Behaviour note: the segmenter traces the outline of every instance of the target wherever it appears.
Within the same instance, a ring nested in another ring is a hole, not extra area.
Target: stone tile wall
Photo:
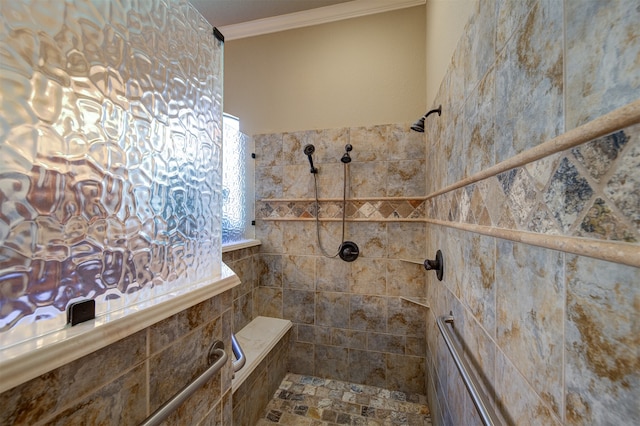
[[[0,424],[15,425],[45,424],[52,425],[83,425],[88,424],[119,425],[137,425],[173,395],[203,372],[208,366],[207,356],[211,345],[215,340],[222,340],[230,357],[230,337],[232,318],[230,290],[102,349],[0,394]],[[172,424],[231,424],[231,362],[227,362],[222,370],[185,402],[166,422]]]
[[[256,317],[261,314],[254,314],[254,302],[255,290],[258,286],[258,276],[260,272],[261,265],[259,255],[259,246],[251,247],[223,252],[222,261],[238,276],[241,281],[240,285],[233,288],[233,331],[236,332],[240,330]]]
[[[428,199],[425,206],[427,225],[427,252],[442,248],[447,266],[443,283],[428,276],[427,299],[431,305],[427,329],[428,353],[427,380],[429,403],[436,424],[474,424],[479,421],[435,324],[435,318],[453,311],[457,336],[482,374],[482,385],[507,424],[632,424],[640,420],[637,398],[640,391],[638,322],[633,313],[640,296],[640,269],[595,258],[572,254],[558,246],[557,250],[521,243],[519,238],[541,234],[550,245],[570,236],[573,247],[588,247],[606,241],[633,252],[640,237],[640,126],[634,125],[577,146]],[[428,157],[428,193],[433,193],[638,99],[640,91],[640,70],[637,60],[640,49],[640,14],[634,1],[534,0],[530,1],[480,0],[454,55],[434,105],[443,104],[443,119],[427,128],[427,143],[433,155]],[[467,231],[475,227],[489,233],[495,230],[512,230],[512,241]]]
[[[261,240],[258,286],[254,294],[254,314],[286,318],[294,323],[290,372],[330,378],[424,394],[425,342],[424,330],[426,310],[403,300],[401,296],[424,297],[426,279],[422,266],[404,260],[425,259],[425,224],[409,222],[376,223],[369,217],[406,218],[421,216],[423,202],[410,198],[424,195],[426,178],[424,135],[409,131],[409,125],[383,125],[363,128],[348,128],[263,135],[256,136],[256,180],[257,216],[256,237]],[[344,238],[358,243],[361,255],[354,263],[347,263],[336,257],[325,257],[319,247],[315,222],[314,181],[303,148],[308,142],[315,145],[314,163],[319,169],[317,177],[321,217],[332,217],[338,221],[320,223],[319,232],[323,247],[330,256],[336,254],[342,237],[341,227],[344,167],[340,160],[347,142],[353,146],[347,177],[347,198],[410,197],[402,200],[370,200],[350,202],[348,206],[349,215],[363,218],[363,222],[347,222]]]

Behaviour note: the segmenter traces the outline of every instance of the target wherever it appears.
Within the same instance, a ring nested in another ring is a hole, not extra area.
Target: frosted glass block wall
[[[221,231],[222,43],[213,36],[211,27],[186,0],[124,2],[92,0],[42,1],[0,1],[0,346],[65,325],[65,309],[71,300],[96,298],[98,314],[159,295],[180,287],[209,279],[220,273]]]
[[[254,238],[253,229],[250,222],[253,218],[253,202],[254,198],[253,181],[254,177],[251,156],[254,151],[253,139],[239,130],[239,120],[235,117],[226,114],[223,119],[223,136],[223,204],[222,227],[222,244],[228,244]]]

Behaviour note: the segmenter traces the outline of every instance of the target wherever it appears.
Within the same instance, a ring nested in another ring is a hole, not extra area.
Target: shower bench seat
[[[259,417],[287,373],[288,355],[292,325],[291,321],[277,318],[258,316],[235,335],[245,355],[246,363],[240,370],[236,372],[232,381],[233,403],[233,424],[241,425],[248,424],[256,424]]]

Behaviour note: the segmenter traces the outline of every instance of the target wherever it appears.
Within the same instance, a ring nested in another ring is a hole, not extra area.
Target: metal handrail
[[[238,371],[243,368],[246,362],[246,357],[241,347],[236,338],[234,333],[232,333],[231,336],[232,347],[232,351],[236,359],[232,364],[234,373]]]
[[[451,315],[438,317],[436,322],[455,363],[460,373],[464,383],[467,389],[484,425],[488,426],[499,425],[501,424],[496,415],[491,405],[486,401],[486,397],[483,392],[479,391],[476,380],[470,371],[470,369],[465,359],[458,354],[462,352],[454,342],[452,332],[446,327],[445,323],[454,324],[454,317]]]
[[[210,349],[208,359],[210,363],[215,360],[212,365],[193,381],[184,387],[146,419],[141,424],[141,426],[154,426],[160,424],[198,389],[204,385],[208,380],[222,368],[228,359],[228,355],[224,350],[224,344],[220,341],[216,341]]]

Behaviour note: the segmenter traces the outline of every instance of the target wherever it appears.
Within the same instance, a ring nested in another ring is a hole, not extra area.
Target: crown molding
[[[327,23],[406,8],[425,4],[427,0],[355,0],[349,2],[298,12],[236,24],[224,26],[218,28],[227,41],[277,32]]]

